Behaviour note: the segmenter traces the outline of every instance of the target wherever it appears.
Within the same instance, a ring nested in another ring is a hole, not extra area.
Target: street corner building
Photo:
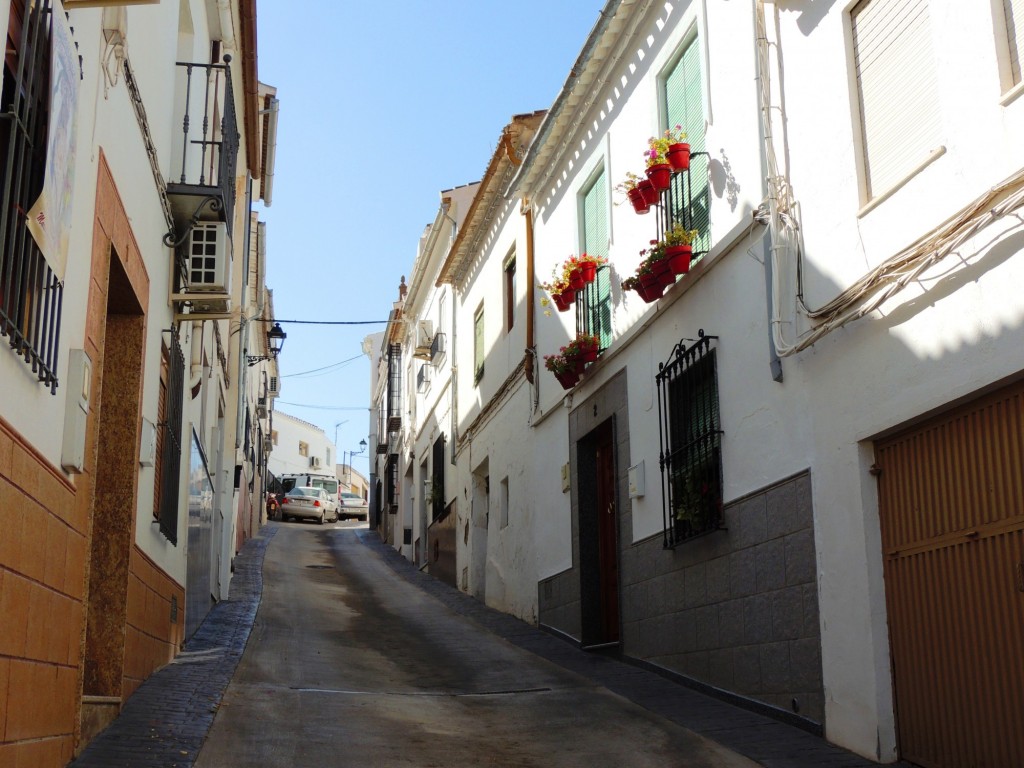
[[[453,179],[399,286],[386,329],[363,343],[371,361],[371,523],[396,550],[439,579],[583,647],[610,653],[798,725],[881,764],[901,760],[937,768],[1024,766],[1024,660],[1024,313],[1020,218],[1024,200],[1024,88],[1019,57],[1024,21],[1015,3],[950,4],[920,0],[681,2],[607,1],[553,104],[510,118],[479,181]]]
[[[254,206],[271,202],[278,102],[275,89],[258,81],[255,0],[133,0],[1,0],[0,22],[7,31],[0,128],[0,535],[0,765],[63,767],[110,721],[142,681],[182,650],[214,602],[226,596],[233,556],[264,520],[262,499],[277,383],[271,294],[266,285],[265,235]]]

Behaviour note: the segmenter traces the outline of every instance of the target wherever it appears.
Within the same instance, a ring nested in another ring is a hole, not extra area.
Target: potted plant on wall
[[[686,230],[680,223],[676,223],[665,235],[663,241],[667,264],[673,275],[685,274],[689,269],[692,256],[692,244],[699,234],[698,229]]]
[[[578,260],[582,276],[585,283],[593,282],[596,277],[596,272],[597,268],[608,263],[607,258],[583,253]]]
[[[645,180],[636,174],[628,172],[625,180],[616,186],[616,190],[626,195],[637,214],[645,214],[649,212],[649,204],[642,191],[639,186]]]
[[[646,166],[646,174],[648,178],[658,192],[669,189],[671,181],[672,168],[667,159],[666,155],[669,145],[668,139],[664,137],[651,137],[648,141],[649,147],[645,154]]]
[[[569,390],[579,382],[579,374],[577,373],[575,360],[570,360],[564,353],[567,348],[563,347],[560,354],[552,355],[547,355],[544,357],[545,367],[552,372],[563,388]]]
[[[549,293],[559,312],[566,312],[575,301],[575,292],[571,287],[563,265],[561,268],[557,267],[553,269],[551,281],[540,283],[540,288]],[[547,305],[547,300],[543,299],[542,304]]]
[[[673,171],[688,171],[691,151],[690,146],[686,141],[687,136],[678,123],[674,128],[665,131],[665,138],[668,142],[666,150],[666,159]]]

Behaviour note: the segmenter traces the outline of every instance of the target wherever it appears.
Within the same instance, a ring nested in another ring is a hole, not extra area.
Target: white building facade
[[[1022,319],[1019,214],[1024,156],[1015,138],[1022,111],[1016,22],[1000,3],[953,9],[935,1],[869,0],[820,8],[814,3],[669,3],[608,1],[558,97],[537,127],[524,156],[492,159],[476,200],[493,199],[470,215],[441,277],[454,287],[454,471],[445,489],[458,532],[454,568],[459,588],[589,647],[606,647],[760,706],[879,762],[1018,765],[1024,753],[1013,724],[1024,712],[1013,685],[1023,607],[1014,581],[1022,532]],[[647,139],[680,125],[693,155],[645,215],[638,215],[615,187],[631,172],[642,174]],[[675,223],[698,229],[692,266],[649,303],[621,283],[634,275],[648,246]],[[570,256],[586,252],[609,261],[567,312],[545,311],[539,285]],[[567,390],[544,368],[543,360],[582,333],[597,335],[601,354]],[[516,289],[508,290],[508,258],[514,254]]]

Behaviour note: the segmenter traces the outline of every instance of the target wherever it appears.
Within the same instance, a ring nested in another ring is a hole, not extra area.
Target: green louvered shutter
[[[705,152],[703,103],[698,40],[694,39],[688,45],[677,63],[665,79],[665,96],[664,113],[667,119],[667,127],[683,126],[692,153]],[[700,237],[693,247],[694,251],[706,251],[710,248],[708,164],[706,155],[691,158],[690,179],[693,196],[691,206],[694,227],[700,231]]]
[[[583,196],[583,251],[589,254],[604,257],[608,256],[607,186],[605,173],[603,169]],[[606,349],[611,343],[611,308],[610,271],[606,268],[599,270],[596,282],[596,293],[587,292],[588,298],[594,296],[595,300],[586,307],[586,331],[599,337],[601,350]]]

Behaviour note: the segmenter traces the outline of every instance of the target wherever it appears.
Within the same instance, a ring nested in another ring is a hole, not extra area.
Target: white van
[[[326,518],[333,522],[338,520],[340,503],[339,496],[339,483],[336,477],[324,474],[305,473],[284,474],[278,478],[285,494],[296,486],[323,488],[327,493],[330,499],[331,506],[327,511]]]

